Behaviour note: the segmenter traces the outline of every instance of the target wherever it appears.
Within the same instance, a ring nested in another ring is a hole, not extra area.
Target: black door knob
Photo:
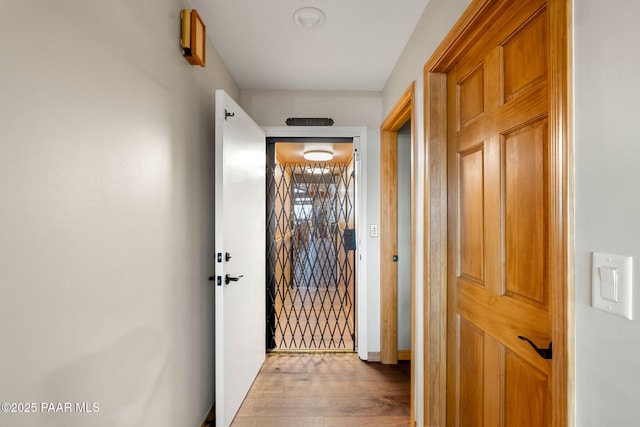
[[[231,282],[235,282],[240,281],[238,280],[244,276],[242,275],[236,277],[233,277],[228,274],[226,274],[225,277],[225,284],[227,284],[227,285]]]

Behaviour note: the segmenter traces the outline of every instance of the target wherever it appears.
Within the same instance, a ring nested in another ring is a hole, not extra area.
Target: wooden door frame
[[[397,263],[392,260],[398,249],[398,219],[397,215],[398,205],[397,191],[398,187],[397,152],[398,131],[413,117],[414,83],[411,83],[384,121],[381,126],[380,147],[380,253],[380,291],[381,349],[380,358],[382,363],[389,364],[394,364],[398,362],[397,303]],[[411,155],[412,159],[411,180],[411,201],[413,207],[414,179],[414,133],[412,125],[411,134]],[[415,240],[411,232],[411,249],[412,259],[411,284],[412,296],[414,279],[413,270],[414,262],[413,257]],[[414,231],[412,210],[412,229]]]
[[[447,426],[446,412],[447,358],[447,126],[447,73],[482,34],[485,27],[499,22],[501,8],[510,0],[472,0],[470,5],[424,66],[424,96],[425,110],[424,125],[427,160],[425,179],[425,244],[424,297],[425,367],[424,412],[425,426]],[[550,268],[553,301],[560,302],[551,308],[553,350],[552,411],[552,427],[574,425],[574,271],[573,267],[574,205],[574,161],[572,95],[572,0],[547,0],[550,24],[549,77],[549,139],[552,152],[552,181],[550,226],[559,239],[550,243],[552,264]]]
[[[398,286],[397,280],[398,264],[392,260],[398,252],[398,172],[397,168],[398,152],[398,132],[407,122],[411,121],[411,183],[410,187],[411,207],[411,270],[410,276],[411,310],[411,353],[409,357],[411,361],[411,397],[410,402],[411,426],[414,422],[414,379],[415,373],[413,359],[415,320],[414,306],[415,284],[415,211],[415,156],[416,150],[414,132],[414,102],[415,82],[412,82],[382,123],[380,130],[380,283],[380,324],[381,344],[380,361],[386,364],[396,364],[398,360],[398,337],[397,308]]]

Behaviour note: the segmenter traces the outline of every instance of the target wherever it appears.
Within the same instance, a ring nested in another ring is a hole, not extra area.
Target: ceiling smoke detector
[[[317,8],[311,7],[304,7],[296,10],[293,16],[293,19],[296,24],[305,28],[317,28],[321,26],[325,23],[326,17],[323,11]]]

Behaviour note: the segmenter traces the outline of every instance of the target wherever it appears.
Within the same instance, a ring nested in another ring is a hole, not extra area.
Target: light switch
[[[370,237],[375,238],[376,238],[379,236],[378,225],[376,224],[370,224]]]
[[[594,252],[592,256],[592,307],[600,309],[632,320],[632,271],[633,261],[631,257],[610,254],[598,253]]]
[[[601,291],[600,290],[601,297],[612,302],[618,302],[618,272],[617,268],[609,267],[600,267]]]

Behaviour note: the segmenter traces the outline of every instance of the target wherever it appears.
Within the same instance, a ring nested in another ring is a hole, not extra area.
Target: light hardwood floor
[[[327,353],[293,354],[273,353],[268,355],[265,363],[233,422],[232,427],[347,427],[367,426],[404,427],[409,425],[410,374],[408,362],[402,362],[398,365],[386,365],[363,362],[353,353]]]

